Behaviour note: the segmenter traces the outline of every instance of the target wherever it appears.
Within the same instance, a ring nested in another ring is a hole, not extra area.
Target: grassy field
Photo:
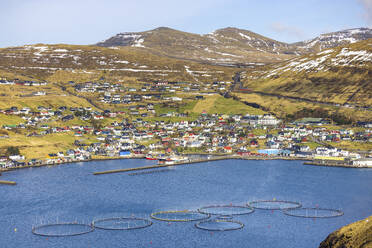
[[[266,96],[254,93],[234,93],[241,101],[245,101],[251,103],[256,103],[260,105],[269,111],[275,114],[279,117],[284,118],[289,114],[292,114],[305,108],[312,109],[322,108],[332,113],[337,112],[342,114],[355,120],[372,120],[372,111],[360,110],[348,108],[326,105],[307,102],[289,99],[284,98],[280,98],[273,96]]]
[[[201,113],[205,112],[211,114],[215,113],[224,114],[244,114],[261,115],[265,113],[264,111],[246,105],[242,103],[231,98],[225,98],[220,95],[213,95],[211,96],[206,96],[205,99],[198,101],[193,108],[193,112],[197,113]]]
[[[41,159],[45,159],[49,153],[65,152],[66,150],[74,147],[73,144],[76,139],[81,139],[87,142],[93,142],[97,140],[89,136],[80,137],[76,137],[71,134],[73,133],[53,134],[48,134],[47,136],[39,137],[27,137],[23,134],[19,134],[11,132],[9,132],[10,138],[1,140],[0,146],[0,150],[4,151],[7,147],[12,146],[18,147],[21,154],[25,156],[28,159],[34,159],[32,158]]]
[[[4,125],[14,125],[22,123],[24,123],[24,121],[21,117],[17,116],[11,115],[0,114],[0,128]]]
[[[61,106],[76,107],[90,107],[94,108],[89,102],[82,98],[74,96],[63,91],[57,86],[51,83],[50,85],[44,86],[28,86],[8,85],[0,86],[0,109],[5,109],[10,107],[15,106],[19,108],[25,107],[29,107],[34,110],[36,110],[38,106],[51,107],[55,109]],[[43,96],[29,96],[34,92],[38,91],[43,91],[47,94]]]
[[[189,81],[193,82],[198,81],[230,80],[236,69],[218,66],[203,64],[195,62],[172,58],[134,47],[107,48],[94,46],[74,45],[58,44],[54,45],[39,44],[27,47],[11,47],[0,49],[0,66],[10,73],[9,77],[13,75],[27,75],[31,78],[56,82],[67,82],[71,80],[78,82],[90,80],[97,80],[102,77],[109,81],[115,81],[120,80],[125,77],[133,77],[139,79],[158,80],[181,81]],[[185,66],[187,66],[193,73],[186,72]],[[62,49],[64,56],[60,56]],[[8,58],[10,53],[13,58]],[[35,55],[35,52],[39,52],[39,55]],[[40,52],[39,47],[44,50]]]
[[[359,151],[357,150],[366,151],[372,151],[372,143],[370,142],[362,142],[346,141],[343,141],[339,142],[329,142],[327,143],[335,147],[351,151]]]
[[[341,46],[328,50],[327,56],[321,53],[313,53],[302,56],[286,62],[271,65],[261,68],[263,70],[247,71],[247,76],[244,80],[244,86],[252,89],[258,91],[283,95],[288,96],[300,97],[319,101],[336,103],[340,104],[349,103],[365,106],[371,106],[372,102],[372,84],[370,83],[372,64],[370,59],[361,60],[357,56],[362,53],[367,53],[371,54],[372,50],[371,44],[372,39]],[[346,57],[341,50],[350,52]]]
[[[372,215],[370,217],[348,225],[343,227],[336,231],[332,233],[320,244],[319,248],[372,248]]]
[[[51,153],[64,152],[68,149],[75,148],[73,144],[75,140],[81,140],[86,143],[93,143],[97,141],[93,136],[89,135],[85,135],[82,137],[76,137],[71,133],[49,134],[45,136],[39,137],[27,137],[23,134],[19,134],[12,132],[8,132],[10,137],[9,139],[2,139],[0,145],[0,150],[4,151],[7,147],[12,146],[18,147],[21,154],[25,156],[28,159],[43,159],[47,158],[47,155]]]

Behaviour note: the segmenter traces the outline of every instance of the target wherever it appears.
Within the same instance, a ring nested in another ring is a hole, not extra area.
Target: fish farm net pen
[[[82,235],[87,234],[94,231],[94,226],[88,224],[76,223],[70,222],[72,223],[58,223],[48,224],[36,226],[32,228],[32,233],[35,235],[49,237],[66,237]],[[65,232],[60,232],[57,230],[62,228],[62,229],[66,228]],[[81,229],[83,230],[71,230],[76,228]],[[70,229],[70,231],[66,230]]]
[[[213,231],[230,231],[242,229],[244,226],[245,225],[241,222],[233,220],[226,220],[217,219],[213,220],[209,220],[200,222],[195,224],[195,227],[202,230]]]
[[[155,219],[156,220],[170,222],[183,222],[198,221],[205,220],[210,218],[210,214],[208,214],[200,213],[196,211],[185,210],[181,210],[179,211],[163,211],[155,212],[151,214],[151,218]]]
[[[302,204],[298,202],[282,200],[259,200],[255,201],[251,201],[246,205],[251,207],[251,208],[263,210],[279,210],[294,209],[301,208],[302,206]]]
[[[305,218],[329,218],[338,217],[344,215],[344,213],[340,210],[335,209],[317,208],[299,208],[297,209],[293,209],[283,210],[283,213],[289,216]]]
[[[148,227],[150,227],[153,223],[153,222],[147,219],[134,217],[115,217],[111,218],[108,218],[96,220],[93,221],[92,224],[93,227],[98,229],[109,230],[127,230],[142,229]]]
[[[213,205],[209,206],[205,206],[198,209],[198,212],[206,214],[215,215],[227,216],[238,215],[245,215],[250,214],[254,212],[254,209],[248,206],[228,205]]]

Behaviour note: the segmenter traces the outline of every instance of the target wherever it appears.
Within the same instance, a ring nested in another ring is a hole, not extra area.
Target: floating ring
[[[127,230],[140,229],[145,228],[150,226],[154,223],[153,222],[147,219],[140,218],[134,217],[112,217],[114,218],[109,218],[96,220],[92,222],[92,226],[98,229],[109,230]],[[134,226],[130,226],[129,223],[132,222],[143,222],[143,224],[142,225]],[[102,224],[106,222],[111,222],[113,221],[117,221],[113,225],[108,227]],[[115,227],[115,225],[121,224],[125,224],[123,223],[128,223],[128,227]]]
[[[221,220],[218,219],[214,220],[209,220],[200,222],[195,224],[195,227],[199,229],[210,231],[229,231],[242,229],[244,226],[244,224],[238,221],[232,220]],[[214,223],[219,224],[224,223],[232,226],[222,227],[209,227],[208,224],[212,224]]]
[[[212,206],[207,206],[199,208],[198,211],[198,212],[206,214],[215,215],[223,215],[227,216],[238,215],[245,215],[250,214],[254,212],[254,210],[252,207],[248,206],[228,205],[210,205]],[[222,211],[220,212],[219,213],[217,209],[221,209]],[[231,209],[231,211],[227,211],[230,209]],[[242,211],[237,211],[240,209]]]
[[[303,205],[301,203],[297,202],[281,200],[259,200],[257,201],[252,201],[247,204],[249,206],[255,209],[266,210],[278,210],[295,209],[299,208]],[[286,205],[290,205],[291,206],[286,206]],[[279,205],[282,204],[282,206]],[[262,204],[261,206],[259,205]]]
[[[210,218],[210,214],[201,213],[196,211],[182,210],[180,211],[162,211],[156,212],[151,214],[151,218],[162,221],[173,222],[184,222],[205,220],[209,218]],[[186,215],[188,214],[193,215],[198,215],[198,217],[184,218],[169,218],[169,215],[173,215],[177,216],[178,215],[183,215],[181,214]],[[166,215],[163,217],[158,217],[162,215]]]
[[[63,237],[76,236],[80,235],[87,234],[94,231],[94,226],[86,224],[74,223],[56,223],[54,224],[49,224],[37,226],[32,228],[32,232],[34,235],[50,237]],[[78,226],[86,228],[87,230],[79,232],[63,233],[48,233],[40,231],[40,229],[57,227],[61,227],[62,226]]]
[[[289,216],[305,218],[330,218],[342,216],[344,213],[340,210],[335,209],[317,208],[296,208],[298,209],[293,209],[283,210],[283,213]]]

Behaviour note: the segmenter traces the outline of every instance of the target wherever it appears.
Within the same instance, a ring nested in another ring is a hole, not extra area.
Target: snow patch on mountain
[[[239,35],[244,38],[248,40],[252,40],[253,39],[249,36],[239,32]]]

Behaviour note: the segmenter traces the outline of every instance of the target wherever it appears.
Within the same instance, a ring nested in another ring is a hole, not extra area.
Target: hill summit
[[[130,32],[120,33],[108,39],[98,43],[96,45],[105,47],[122,46],[127,46],[143,48],[156,54],[180,59],[193,60],[200,62],[223,65],[233,65],[240,64],[252,66],[278,62],[286,60],[298,55],[302,55],[313,52],[317,52],[326,48],[330,48],[372,38],[372,29],[366,28],[362,28],[350,29],[321,35],[311,40],[290,44],[274,40],[247,30],[230,27],[219,29],[204,35],[185,32],[166,27],[160,27],[152,30],[141,32]]]

